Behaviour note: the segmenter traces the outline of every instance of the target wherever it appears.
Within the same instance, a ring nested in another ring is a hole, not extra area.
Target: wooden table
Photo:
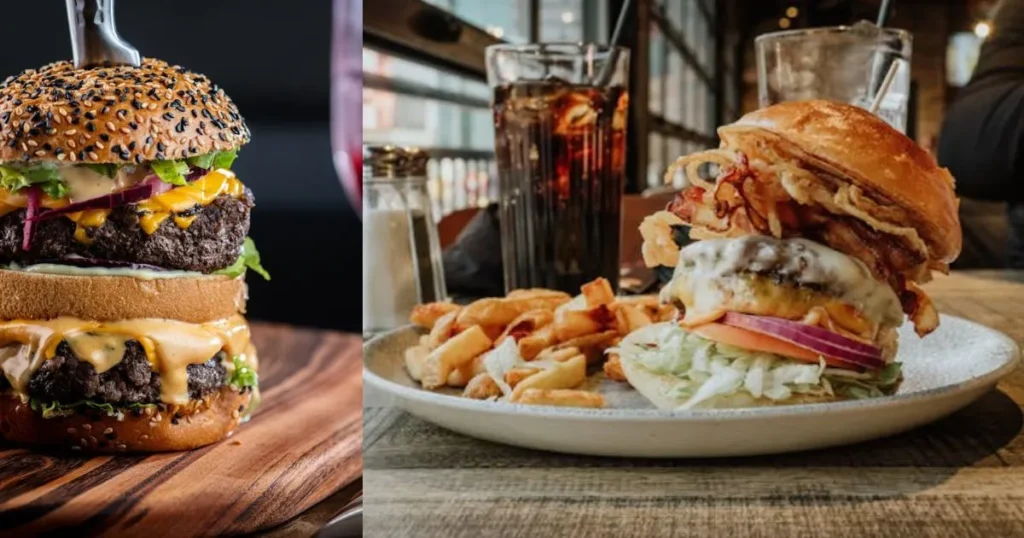
[[[663,536],[866,537],[1024,536],[1024,441],[1021,406],[1024,401],[1024,373],[1018,371],[973,405],[941,421],[905,434],[853,446],[787,455],[719,460],[635,460],[561,455],[497,445],[454,434],[388,407],[382,395],[366,392],[364,414],[364,475],[367,536],[434,536],[457,537],[498,536],[601,536],[654,538]],[[1019,342],[1024,341],[1024,272],[970,272],[941,277],[926,287],[942,312],[968,318],[1005,332]]]
[[[360,337],[278,324],[252,323],[252,337],[261,357],[260,384],[265,399],[251,422],[240,427],[229,440],[192,451],[165,454],[97,456],[37,450],[0,443],[0,536],[58,535],[165,536],[219,535],[261,532],[267,536],[312,536],[361,490]]]

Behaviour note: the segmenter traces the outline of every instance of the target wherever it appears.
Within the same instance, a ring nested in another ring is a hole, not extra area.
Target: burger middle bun
[[[60,317],[70,317],[100,321],[116,321],[140,318],[161,318],[193,323],[201,323],[225,318],[244,312],[247,292],[243,277],[235,278],[219,275],[205,275],[191,277],[144,279],[127,276],[87,276],[38,273],[14,270],[0,270],[0,320],[45,320]]]
[[[841,103],[818,100],[779,103],[747,114],[734,123],[718,128],[724,146],[740,147],[751,142],[766,145],[781,156],[822,171],[836,179],[859,187],[880,204],[900,207],[905,222],[892,223],[916,229],[928,247],[930,260],[942,263],[950,262],[960,253],[962,243],[953,178],[945,168],[940,168],[932,155],[875,115],[859,107]]]

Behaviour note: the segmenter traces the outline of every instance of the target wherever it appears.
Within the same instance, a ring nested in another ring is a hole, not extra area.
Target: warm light
[[[778,23],[780,28],[785,29],[789,28],[791,24],[790,20],[787,18],[781,18]]]
[[[571,24],[574,20],[574,15],[572,12],[566,11],[561,14],[561,20],[566,24]]]
[[[788,18],[794,18],[798,16],[799,12],[798,8],[794,6],[791,6],[787,8],[785,13]]]
[[[501,39],[504,35],[504,31],[501,27],[493,26],[487,26],[486,31],[495,37]]]
[[[990,34],[992,29],[991,25],[987,22],[978,22],[974,27],[974,31],[975,35],[982,39],[987,38]]]

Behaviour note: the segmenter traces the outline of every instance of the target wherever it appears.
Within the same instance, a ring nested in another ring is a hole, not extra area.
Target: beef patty
[[[236,261],[250,225],[250,210],[253,205],[252,192],[247,188],[242,199],[223,194],[205,206],[198,206],[193,214],[197,217],[188,228],[181,228],[170,218],[161,223],[153,234],[146,234],[140,227],[136,204],[129,204],[113,209],[102,226],[89,230],[90,245],[74,239],[75,224],[64,216],[37,222],[33,230],[31,248],[27,252],[21,248],[26,210],[22,209],[0,217],[0,263],[16,262],[20,263],[51,262],[58,261],[70,255],[132,263],[150,264],[164,268],[208,273],[227,267]]]
[[[63,403],[73,403],[83,400],[119,405],[160,403],[161,380],[153,371],[142,346],[136,340],[128,340],[122,360],[116,366],[99,375],[90,363],[77,359],[66,342],[60,342],[53,358],[46,361],[33,375],[29,383],[29,396],[44,401],[57,401]],[[219,354],[205,363],[188,365],[186,369],[188,382],[189,398],[199,399],[220,389],[226,382],[226,371]]]

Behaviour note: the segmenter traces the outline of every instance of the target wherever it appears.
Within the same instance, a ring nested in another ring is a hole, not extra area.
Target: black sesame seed
[[[136,155],[134,159],[134,160],[137,164],[141,164],[143,161],[143,159],[142,155]]]
[[[187,120],[183,118],[182,118],[180,122],[177,124],[175,128],[176,132],[180,133],[184,132],[187,125]]]
[[[96,130],[95,125],[91,122],[87,122],[85,127],[88,131],[93,132]]]
[[[177,417],[173,417],[171,421],[172,425],[178,425],[179,421]]]
[[[238,410],[239,414],[240,413],[244,411],[244,405],[239,405]]]
[[[157,150],[160,152],[162,152],[166,150],[164,143],[160,142],[157,142]]]
[[[84,115],[86,119],[93,120],[97,117],[96,116],[95,112],[91,111],[87,111]]]
[[[55,155],[60,155],[64,153],[64,149],[59,147],[54,150]]]
[[[102,141],[104,142],[108,142],[110,139],[109,135],[105,133],[101,133],[99,136]]]
[[[123,150],[121,150],[121,146],[118,144],[116,144],[110,147],[111,151],[115,153],[119,153]]]
[[[29,135],[32,136],[39,136],[40,132],[40,130],[36,128],[33,128],[29,130]]]
[[[169,112],[167,112],[162,115],[162,118],[168,121],[172,121],[174,118],[173,114]]]
[[[136,122],[132,121],[130,122],[129,123],[129,127],[133,130],[138,130],[138,125]]]
[[[95,151],[95,146],[93,145],[88,145],[82,150],[85,151],[87,153]]]
[[[164,153],[161,152],[157,152],[155,156],[156,158],[156,160],[165,160],[165,156]]]
[[[134,151],[136,148],[136,143],[137,142],[133,141],[132,142],[128,144],[128,150],[130,151]]]
[[[153,141],[152,136],[147,136],[145,140],[145,145],[149,145],[152,144]]]
[[[52,145],[49,143],[44,143],[42,147],[43,147],[44,150],[49,151],[53,149]]]

